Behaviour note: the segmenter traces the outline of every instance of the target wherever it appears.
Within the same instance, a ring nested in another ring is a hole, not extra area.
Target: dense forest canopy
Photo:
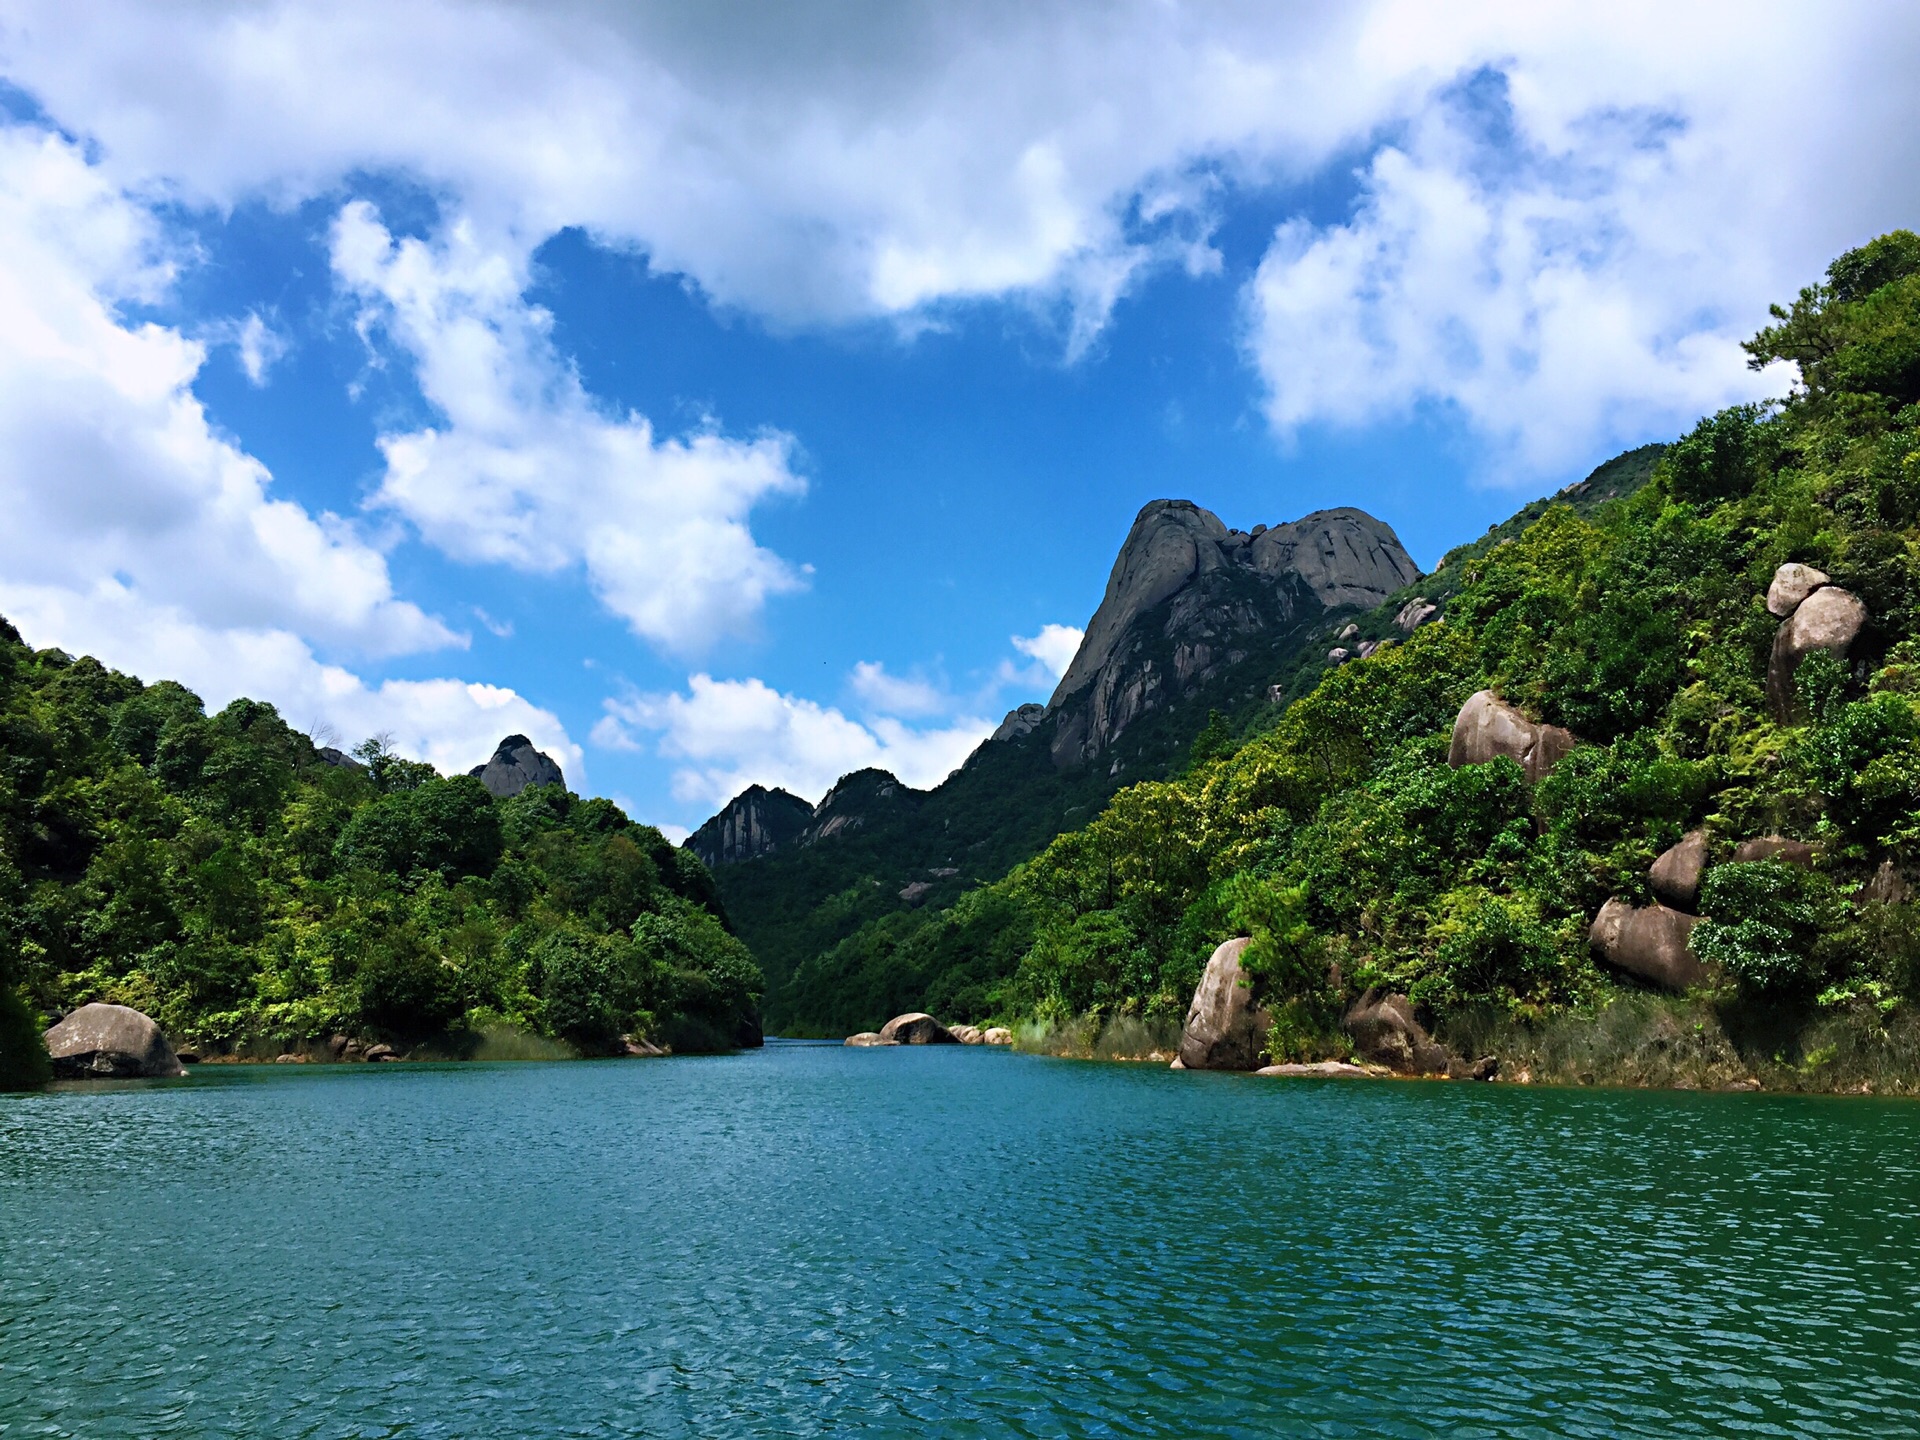
[[[626,1034],[695,1050],[758,1042],[760,975],[744,946],[728,932],[705,866],[604,799],[582,799],[553,784],[497,801],[473,776],[444,777],[369,740],[356,764],[330,760],[267,705],[241,699],[210,716],[190,691],[166,680],[149,686],[88,659],[30,647],[0,623],[0,1047],[31,1069],[43,1019],[94,999],[124,1003],[153,1015],[174,1039],[218,1051],[344,1032],[410,1042],[434,1036],[456,1054],[464,1039],[492,1027],[515,1027],[559,1038],[585,1053],[613,1052]]]
[[[860,1028],[893,1011],[921,1006],[961,1020],[1133,1015],[1177,1022],[1212,945],[1231,933],[1256,937],[1248,960],[1276,1014],[1273,1056],[1339,1053],[1341,1009],[1370,984],[1406,991],[1432,1017],[1485,1009],[1523,1020],[1605,1000],[1625,983],[1590,956],[1588,927],[1609,897],[1647,904],[1649,863],[1690,829],[1703,826],[1719,859],[1738,841],[1776,832],[1817,846],[1812,869],[1771,860],[1710,870],[1694,944],[1732,1000],[1807,1015],[1849,1006],[1882,1016],[1920,1000],[1920,914],[1904,896],[1920,833],[1920,237],[1898,231],[1842,257],[1747,346],[1754,365],[1794,361],[1801,381],[1775,404],[1738,406],[1705,419],[1661,455],[1647,483],[1596,508],[1538,504],[1485,540],[1451,553],[1421,589],[1445,601],[1442,615],[1404,641],[1328,671],[1313,690],[1236,740],[1207,730],[1182,776],[1121,790],[1096,819],[945,910],[882,916],[795,968],[790,1003],[827,1027]],[[1865,603],[1870,622],[1843,662],[1816,651],[1792,678],[1788,714],[1768,701],[1768,661],[1780,621],[1765,606],[1770,578],[1787,561],[1816,566]],[[1447,735],[1464,700],[1484,688],[1583,742],[1537,786],[1511,760],[1451,769]],[[1875,874],[1894,876],[1889,903],[1858,904],[1857,892]]]

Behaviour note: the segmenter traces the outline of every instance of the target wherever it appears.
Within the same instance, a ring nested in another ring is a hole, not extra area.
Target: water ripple
[[[878,1052],[773,1046],[758,1055],[649,1064],[229,1069],[172,1085],[76,1089],[0,1101],[0,1436],[952,1436],[1838,1436],[1920,1431],[1920,1106],[1865,1100],[1263,1081],[949,1049]]]

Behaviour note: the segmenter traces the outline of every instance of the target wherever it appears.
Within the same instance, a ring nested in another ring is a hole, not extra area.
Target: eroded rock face
[[[1815,590],[1793,610],[1777,632],[1770,656],[1767,675],[1767,695],[1775,719],[1785,722],[1799,718],[1801,709],[1794,681],[1800,664],[1807,655],[1821,649],[1844,659],[1868,623],[1868,609],[1857,597],[1840,587],[1829,586]]]
[[[1009,711],[1001,723],[990,736],[990,740],[996,742],[1007,742],[1031,733],[1045,717],[1046,706],[1036,703],[1027,703]]]
[[[1422,624],[1425,623],[1438,613],[1438,606],[1422,597],[1417,597],[1405,604],[1396,615],[1394,622],[1396,628],[1409,635]]]
[[[1445,1047],[1435,1042],[1416,1019],[1410,1000],[1403,994],[1385,994],[1369,989],[1348,1012],[1343,1023],[1362,1059],[1401,1074],[1447,1074],[1453,1057]]]
[[[1862,903],[1897,904],[1905,903],[1912,898],[1913,888],[1906,874],[1890,859],[1884,859],[1856,897]]]
[[[1256,1004],[1239,962],[1250,940],[1244,937],[1225,941],[1213,953],[1197,986],[1186,1017],[1179,1046],[1179,1058],[1184,1068],[1251,1071],[1262,1065],[1270,1016]]]
[[[1051,755],[1063,767],[1089,763],[1110,748],[1138,717],[1173,703],[1248,656],[1250,646],[1307,623],[1326,607],[1376,605],[1418,576],[1418,570],[1390,528],[1357,509],[1328,510],[1251,533],[1228,529],[1216,516],[1191,502],[1162,500],[1142,508],[1122,548],[1079,650],[1049,703]]]
[[[1814,591],[1829,584],[1831,578],[1824,572],[1801,563],[1787,563],[1778,568],[1768,589],[1766,603],[1768,611],[1777,617],[1786,618]]]
[[[1812,845],[1775,834],[1751,839],[1737,845],[1733,858],[1734,862],[1748,862],[1771,859],[1809,869],[1813,867],[1816,852]]]
[[[508,798],[533,785],[564,784],[562,768],[542,751],[536,750],[527,736],[515,734],[505,737],[485,764],[473,768],[469,773],[479,778],[490,794],[497,798]]]
[[[683,843],[711,869],[723,864],[741,863],[791,846],[814,820],[814,806],[783,789],[753,785],[734,798],[725,808],[708,820]]]
[[[1457,716],[1452,733],[1448,759],[1452,767],[1488,762],[1503,755],[1520,763],[1529,781],[1538,782],[1578,743],[1576,737],[1564,728],[1532,722],[1489,690],[1483,690],[1470,697]]]
[[[1655,894],[1663,903],[1683,911],[1692,911],[1696,905],[1701,881],[1709,857],[1705,831],[1695,830],[1657,857],[1649,871],[1649,883]]]
[[[78,1009],[44,1033],[55,1077],[69,1079],[106,1078],[175,1078],[187,1073],[157,1024],[145,1014],[126,1006],[94,1003]]]
[[[1616,898],[1603,905],[1590,930],[1590,947],[1597,960],[1643,980],[1678,992],[1703,983],[1708,979],[1707,972],[1689,948],[1690,935],[1699,918],[1659,904],[1638,909]]]
[[[922,1012],[911,1012],[893,1018],[884,1025],[879,1033],[882,1040],[906,1045],[954,1044],[959,1042],[951,1032],[931,1016]]]

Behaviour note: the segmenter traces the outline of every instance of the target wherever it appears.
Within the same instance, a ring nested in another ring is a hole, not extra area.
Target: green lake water
[[[0,1436],[662,1436],[1884,1436],[1920,1434],[1920,1105],[1886,1101],[1261,1079],[1049,1060],[973,1048],[870,1050],[778,1045],[736,1057],[566,1064],[213,1068],[184,1081],[0,1097]]]

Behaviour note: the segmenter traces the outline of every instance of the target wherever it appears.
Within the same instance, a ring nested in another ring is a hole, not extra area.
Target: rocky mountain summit
[[[526,735],[514,734],[503,738],[493,755],[485,764],[474,767],[469,773],[481,780],[484,787],[497,799],[510,798],[532,785],[565,784],[560,766],[545,753],[536,749]]]
[[[809,802],[781,788],[771,789],[755,784],[737,796],[689,837],[684,844],[708,866],[739,863],[792,846],[813,821],[815,810]]]
[[[1279,526],[1256,525],[1251,532],[1229,529],[1216,515],[1188,500],[1156,500],[1141,509],[1117,558],[1106,591],[1075,657],[1034,730],[1051,723],[1050,752],[1058,767],[1090,763],[1108,751],[1139,715],[1184,698],[1218,675],[1338,607],[1371,608],[1419,578],[1421,573],[1389,526],[1355,508],[1320,511]],[[1001,731],[1027,723],[1024,709],[1010,714]]]
[[[957,774],[975,781],[998,749],[1030,746],[1044,751],[1057,772],[1098,771],[1110,788],[1129,761],[1108,755],[1124,733],[1244,671],[1259,681],[1333,610],[1374,608],[1421,576],[1391,528],[1357,508],[1326,509],[1285,524],[1237,531],[1191,500],[1155,500],[1140,510],[1118,554],[1103,596],[1074,660],[1048,703],[1017,706]],[[865,770],[843,777],[815,807],[784,791],[752,786],[703,824],[685,844],[709,866],[732,865],[910,818],[928,798],[883,770]],[[952,832],[961,849],[978,837]],[[1173,749],[1181,754],[1192,733],[1184,733]],[[953,817],[943,817],[939,828],[950,834]]]

